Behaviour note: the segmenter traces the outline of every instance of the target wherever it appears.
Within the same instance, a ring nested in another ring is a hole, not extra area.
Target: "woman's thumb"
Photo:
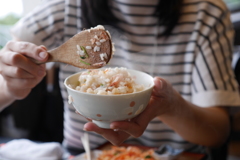
[[[154,80],[154,85],[155,83],[153,90],[155,93],[155,94],[160,95],[162,92],[163,94],[163,92],[168,86],[168,82],[162,78],[158,77],[155,77]]]

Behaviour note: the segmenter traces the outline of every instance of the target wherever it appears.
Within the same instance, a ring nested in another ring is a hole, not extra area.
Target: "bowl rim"
[[[145,74],[150,77],[152,78],[152,82],[153,82],[150,86],[147,86],[147,88],[141,91],[136,92],[132,93],[122,94],[113,95],[115,94],[111,95],[105,95],[95,94],[89,93],[78,91],[74,89],[69,87],[67,84],[68,83],[66,83],[69,78],[81,73],[85,71],[86,70],[78,72],[69,76],[66,79],[65,77],[64,83],[65,87],[70,90],[74,92],[83,94],[87,95],[96,96],[112,96],[110,97],[114,96],[118,97],[120,96],[124,96],[128,95],[126,96],[137,94],[141,94],[139,93],[145,92],[149,90],[152,90],[154,86],[154,85],[153,77],[145,72],[137,70],[131,69],[127,69],[127,71],[141,72],[141,73]],[[107,68],[102,68],[99,70],[105,69]]]

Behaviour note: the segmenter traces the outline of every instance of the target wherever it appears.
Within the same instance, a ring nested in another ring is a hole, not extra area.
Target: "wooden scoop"
[[[99,26],[83,31],[82,31],[77,34],[60,46],[54,49],[47,51],[49,54],[49,58],[47,62],[61,62],[72,65],[76,67],[87,69],[93,69],[100,68],[104,66],[108,63],[112,56],[113,52],[113,48],[111,40],[109,33],[105,30],[103,26]]]

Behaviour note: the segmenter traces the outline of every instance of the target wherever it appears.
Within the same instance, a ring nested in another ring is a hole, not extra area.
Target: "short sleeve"
[[[201,17],[201,21],[196,25],[198,28],[197,36],[199,37],[197,41],[196,48],[196,58],[192,76],[192,102],[197,105],[204,107],[219,106],[240,106],[240,100],[238,90],[238,85],[235,79],[233,70],[231,66],[233,47],[233,41],[234,31],[230,19],[230,15],[228,10],[223,2],[213,3],[208,2],[204,4],[207,9],[203,12],[199,13],[198,17]]]
[[[42,1],[42,3],[34,9],[31,12],[16,23],[11,30],[11,34],[19,40],[34,43],[37,45],[44,45],[49,48],[50,48],[54,47],[57,43],[61,43],[64,31],[63,26],[64,28],[64,8],[65,2],[62,0],[52,0],[50,1]]]

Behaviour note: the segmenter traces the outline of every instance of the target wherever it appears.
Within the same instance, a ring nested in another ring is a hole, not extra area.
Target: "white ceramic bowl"
[[[81,72],[72,75],[65,79],[64,84],[66,86],[68,93],[72,99],[72,103],[74,107],[79,113],[88,118],[92,119],[93,122],[102,128],[110,128],[110,123],[114,121],[121,121],[130,119],[136,116],[143,111],[146,107],[150,99],[152,90],[154,85],[153,77],[145,73],[140,71],[127,69],[127,70],[132,76],[137,78],[135,80],[137,84],[142,84],[145,86],[145,90],[139,92],[127,94],[115,95],[100,95],[87,93],[78,91],[73,89],[68,86],[70,83],[74,88],[78,83],[78,77],[80,76]]]

